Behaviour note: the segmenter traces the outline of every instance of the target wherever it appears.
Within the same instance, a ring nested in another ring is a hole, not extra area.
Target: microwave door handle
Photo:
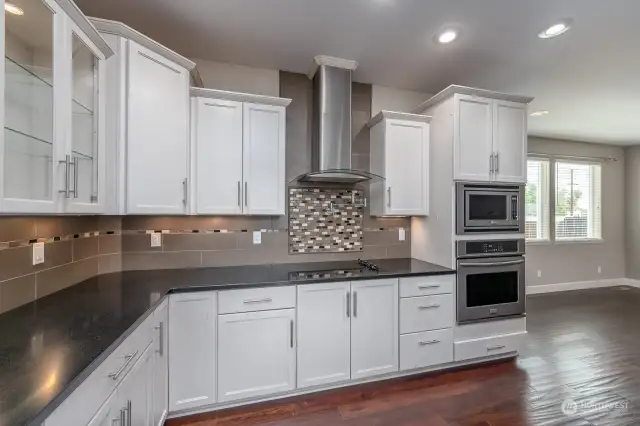
[[[484,267],[503,266],[507,266],[512,265],[521,264],[525,262],[524,260],[514,260],[516,261],[494,262],[476,262],[460,263],[459,265],[462,267]]]

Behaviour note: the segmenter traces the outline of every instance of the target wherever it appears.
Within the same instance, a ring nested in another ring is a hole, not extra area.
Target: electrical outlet
[[[261,231],[254,231],[253,234],[253,244],[261,244]]]
[[[540,278],[541,278],[542,274],[542,271],[541,270],[537,270],[537,277]]]
[[[151,247],[161,247],[162,245],[162,234],[160,233],[152,233],[151,236]]]
[[[399,228],[399,232],[398,235],[399,241],[405,241],[405,229],[403,228]]]
[[[43,242],[33,243],[33,253],[33,265],[36,265],[44,263],[45,255],[44,248],[44,244]]]
[[[602,273],[602,269],[600,265],[598,265],[597,270],[598,274],[601,274]]]

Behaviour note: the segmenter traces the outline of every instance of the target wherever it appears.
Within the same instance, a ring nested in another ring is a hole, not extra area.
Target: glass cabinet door
[[[5,7],[4,18],[5,43],[4,94],[4,140],[2,156],[2,211],[54,212],[57,188],[54,182],[54,101],[54,34],[56,18],[55,4],[45,0],[11,0],[10,6]]]
[[[72,126],[71,167],[72,171],[71,196],[74,203],[89,204],[96,204],[98,200],[99,182],[98,175],[99,171],[98,116],[98,69],[99,59],[76,33],[72,31]]]

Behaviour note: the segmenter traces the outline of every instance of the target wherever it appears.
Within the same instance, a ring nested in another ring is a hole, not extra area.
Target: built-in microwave
[[[456,230],[458,235],[468,234],[509,232],[514,233],[524,233],[525,220],[524,215],[524,185],[485,184],[464,182],[457,182],[456,187]]]

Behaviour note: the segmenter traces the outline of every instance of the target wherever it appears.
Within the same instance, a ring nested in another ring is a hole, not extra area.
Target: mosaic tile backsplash
[[[289,254],[308,253],[357,252],[363,250],[363,232],[364,192],[360,190],[315,188],[289,188]]]

